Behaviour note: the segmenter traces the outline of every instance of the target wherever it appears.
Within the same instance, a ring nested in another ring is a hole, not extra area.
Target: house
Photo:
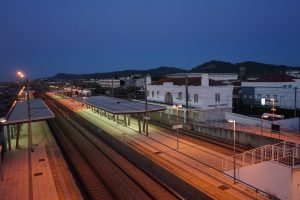
[[[300,78],[300,70],[286,70],[286,74],[290,76],[297,77],[295,78]]]
[[[90,83],[96,83],[100,85],[101,87],[106,88],[112,88],[113,85],[113,88],[117,88],[120,87],[120,80],[118,79],[93,79],[89,80],[86,80],[82,82],[87,84]]]
[[[262,99],[266,100],[266,104],[271,104],[270,99],[274,99],[275,105],[282,108],[290,109],[294,109],[294,107],[300,108],[300,95],[297,95],[298,90],[297,90],[300,86],[300,79],[295,77],[284,74],[276,74],[267,76],[254,80],[249,80],[246,82],[241,82],[241,91],[240,98],[244,104],[253,105],[260,105]]]
[[[174,74],[161,79],[147,86],[147,97],[148,101],[161,103],[169,105],[166,112],[170,112],[168,109],[172,109],[171,113],[175,113],[172,107],[172,105],[179,104],[184,106],[183,112],[190,111],[189,117],[201,121],[220,119],[224,119],[223,111],[232,111],[232,103],[233,87],[230,82],[237,79],[237,75],[231,74],[213,74],[191,73],[186,74]]]

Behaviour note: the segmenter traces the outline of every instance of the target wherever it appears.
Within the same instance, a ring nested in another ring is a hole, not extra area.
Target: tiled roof
[[[247,81],[250,82],[296,82],[293,80],[298,78],[284,74],[271,74],[273,75],[264,76],[256,80]]]
[[[168,82],[173,82],[174,85],[176,85],[180,86],[185,85],[185,78],[161,78],[161,79],[151,84],[156,85],[163,85],[163,83]],[[188,85],[191,86],[201,86],[201,77],[192,77],[188,78]],[[224,82],[222,81],[218,81],[210,79],[209,80],[209,86],[217,86],[226,85],[222,83]]]

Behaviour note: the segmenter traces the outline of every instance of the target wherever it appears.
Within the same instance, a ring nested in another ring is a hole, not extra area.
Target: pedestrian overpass
[[[300,199],[300,144],[292,143],[287,141],[271,145],[267,145],[232,156],[226,158],[222,160],[222,167],[225,174],[234,177],[234,170],[236,179],[237,180],[246,183],[258,189],[273,195],[280,199]]]

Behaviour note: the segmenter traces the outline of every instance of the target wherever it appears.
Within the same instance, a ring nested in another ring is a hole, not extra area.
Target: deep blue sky
[[[24,70],[31,78],[51,76],[58,72],[77,73],[103,72],[127,69],[143,69],[161,66],[171,66],[189,69],[209,60],[221,60],[233,62],[238,62],[251,60],[275,64],[282,64],[294,66],[300,66],[300,0],[254,0],[250,1],[232,0],[88,0],[72,0],[68,1],[60,0],[43,1],[39,0],[0,0],[0,81],[14,80],[15,71],[19,69]]]

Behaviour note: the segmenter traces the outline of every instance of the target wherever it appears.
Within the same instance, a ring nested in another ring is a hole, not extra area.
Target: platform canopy
[[[139,102],[128,100],[113,97],[105,96],[94,96],[90,97],[73,97],[73,99],[80,102],[91,106],[108,112],[114,114],[121,114],[140,113],[145,113],[145,104],[141,102]],[[167,107],[148,104],[148,107],[147,112],[154,112],[163,110],[167,109],[165,108]]]
[[[6,122],[3,124],[8,124],[25,123],[29,121],[28,117],[28,113],[27,100],[18,100],[20,101],[15,101],[15,102],[9,111],[6,117]],[[31,121],[38,121],[45,120],[50,118],[54,118],[55,116],[45,103],[40,99],[30,99],[30,105]]]

